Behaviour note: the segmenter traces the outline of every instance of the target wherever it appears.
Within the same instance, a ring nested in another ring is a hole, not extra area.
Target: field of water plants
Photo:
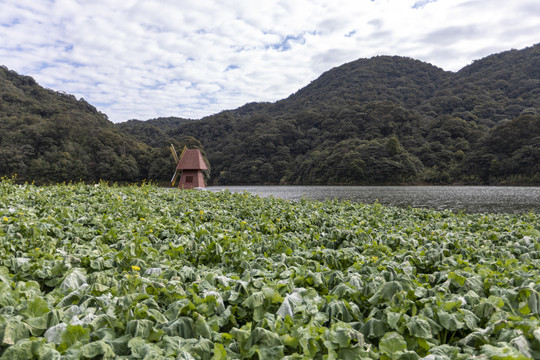
[[[531,213],[519,215],[461,214],[341,202],[289,201],[242,194],[168,190],[151,185],[127,186],[70,184],[39,187],[0,181],[0,357],[6,359],[407,359],[540,359],[540,215]]]

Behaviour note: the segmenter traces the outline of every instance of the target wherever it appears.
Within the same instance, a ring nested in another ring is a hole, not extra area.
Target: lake
[[[247,192],[264,197],[272,196],[278,198],[293,200],[304,198],[319,200],[337,199],[370,204],[376,202],[386,205],[405,207],[427,208],[442,210],[462,211],[472,213],[490,212],[495,213],[522,213],[531,212],[540,213],[540,187],[463,186],[210,186],[206,189],[213,191],[219,191],[227,189],[232,192]]]

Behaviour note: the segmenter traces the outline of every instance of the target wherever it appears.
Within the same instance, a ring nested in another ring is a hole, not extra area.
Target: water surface
[[[206,189],[213,191],[228,189],[232,192],[242,192],[246,191],[264,197],[271,196],[291,200],[298,200],[305,198],[320,200],[336,199],[370,204],[376,202],[386,205],[405,207],[429,208],[439,210],[447,209],[458,212],[462,211],[472,213],[486,212],[503,213],[525,213],[531,211],[540,214],[540,187],[455,186],[211,186]]]

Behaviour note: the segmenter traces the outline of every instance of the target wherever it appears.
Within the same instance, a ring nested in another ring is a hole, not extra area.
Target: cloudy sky
[[[284,98],[308,84],[325,71],[349,61],[380,55],[400,55],[422,60],[450,71],[456,71],[475,60],[496,52],[527,47],[540,42],[540,0],[208,0],[0,0],[0,64],[21,74],[31,76],[43,86],[84,98],[116,122],[137,119],[145,120],[161,116],[198,118],[255,101],[274,101]]]

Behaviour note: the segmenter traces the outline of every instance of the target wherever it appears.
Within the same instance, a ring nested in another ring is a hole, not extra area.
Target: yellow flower
[[[142,218],[141,216],[140,221],[145,221],[145,218]]]
[[[9,219],[8,218],[4,216],[3,219],[3,220],[7,222]]]
[[[141,268],[135,265],[134,265],[130,267],[132,268],[132,270],[137,271],[141,270],[139,269]]]

